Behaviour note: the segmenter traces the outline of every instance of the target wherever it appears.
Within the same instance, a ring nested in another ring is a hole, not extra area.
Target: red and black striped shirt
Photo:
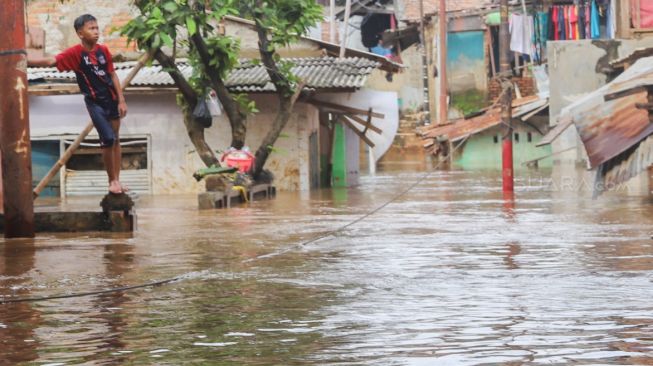
[[[65,50],[56,56],[56,66],[59,71],[75,71],[77,82],[83,95],[95,101],[117,100],[116,92],[110,75],[114,72],[114,67],[111,54],[108,48],[104,45],[96,44],[95,48],[91,51],[86,50],[80,43]]]

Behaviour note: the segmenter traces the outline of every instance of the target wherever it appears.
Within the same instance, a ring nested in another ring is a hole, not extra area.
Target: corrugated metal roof
[[[562,120],[559,120],[557,125],[546,134],[536,145],[538,147],[550,144],[568,128],[573,125],[573,121],[570,117]]]
[[[632,152],[630,151],[614,161],[606,163],[602,170],[602,177],[598,177],[603,181],[595,185],[598,191],[602,191],[611,189],[628,180],[636,176],[653,164],[653,134],[640,143]]]
[[[653,133],[653,125],[649,121],[647,111],[635,108],[635,103],[646,103],[646,93],[641,91],[635,94],[626,93],[622,98],[606,101],[604,96],[616,93],[622,93],[641,86],[647,82],[653,83],[653,58],[642,58],[611,82],[582,98],[564,109],[561,113],[559,119],[571,118],[578,131],[589,158],[591,167],[595,168],[624,152]]]
[[[449,124],[440,126],[435,126],[423,132],[423,138],[433,138],[444,137],[452,142],[455,142],[493,127],[501,124],[501,108],[496,107],[486,111],[484,114],[467,119],[461,119],[453,121]],[[512,117],[517,118],[524,116],[524,120],[530,112],[533,112],[548,105],[548,98],[539,98],[535,96],[514,100],[513,106]]]
[[[467,136],[475,134],[500,124],[501,120],[500,108],[496,108],[488,111],[482,115],[467,119],[462,119],[454,121],[448,125],[437,126],[426,131],[423,135],[424,138],[434,138],[443,137],[453,142],[464,139]]]
[[[284,60],[293,62],[292,72],[306,82],[306,88],[318,90],[323,89],[333,90],[342,89],[357,89],[363,87],[372,71],[380,65],[376,62],[362,57],[335,58],[326,56],[324,57],[302,58],[290,58]],[[240,64],[231,72],[225,84],[231,91],[244,92],[267,92],[275,90],[263,65],[255,64],[250,60],[241,60]],[[153,65],[142,68],[131,83],[132,86],[153,87],[167,87],[174,86],[174,82],[167,73],[163,71],[161,65]],[[38,80],[74,82],[75,78],[74,72],[60,72],[54,68],[28,68],[28,80],[33,82]],[[135,62],[115,63],[116,73],[121,80],[134,68]],[[176,64],[185,77],[190,77],[193,71],[191,66],[186,62],[181,61]]]

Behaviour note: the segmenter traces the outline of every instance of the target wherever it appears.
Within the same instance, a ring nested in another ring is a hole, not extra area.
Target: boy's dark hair
[[[75,19],[74,21],[74,25],[75,31],[79,31],[82,27],[83,28],[86,23],[92,21],[97,21],[97,20],[93,15],[89,14],[83,14]]]

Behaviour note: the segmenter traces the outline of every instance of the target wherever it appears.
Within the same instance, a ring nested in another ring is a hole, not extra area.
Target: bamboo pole
[[[92,130],[94,126],[92,122],[89,122],[84,129],[54,165],[33,190],[34,199],[36,199],[51,180],[57,173],[67,162]],[[121,84],[121,89],[125,90],[143,66],[151,59],[154,54],[155,50],[144,54],[141,57],[130,73],[124,79]]]

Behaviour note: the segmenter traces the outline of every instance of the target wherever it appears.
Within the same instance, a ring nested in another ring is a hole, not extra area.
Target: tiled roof
[[[402,20],[411,21],[418,21],[420,17],[420,1],[423,1],[424,15],[425,17],[429,17],[438,13],[438,8],[439,0],[403,0],[404,6]],[[493,4],[493,0],[446,0],[446,12],[475,11],[489,7]]]
[[[295,63],[291,71],[306,83],[306,88],[317,90],[357,89],[363,87],[369,75],[379,64],[372,60],[356,57],[349,57],[341,59],[330,57],[315,57],[311,58],[290,58],[285,60]],[[241,92],[266,92],[275,90],[264,67],[253,63],[249,60],[241,60],[240,64],[231,72],[226,83],[227,87],[232,91]],[[132,86],[151,87],[167,87],[174,86],[173,79],[158,65],[152,65],[141,69],[131,83]],[[74,72],[60,72],[53,68],[28,68],[28,80],[33,81],[41,80],[52,81],[74,81],[75,77]],[[121,80],[134,68],[135,62],[115,63],[116,73]],[[181,61],[177,63],[181,72],[188,78],[192,73],[192,68],[188,63]]]

